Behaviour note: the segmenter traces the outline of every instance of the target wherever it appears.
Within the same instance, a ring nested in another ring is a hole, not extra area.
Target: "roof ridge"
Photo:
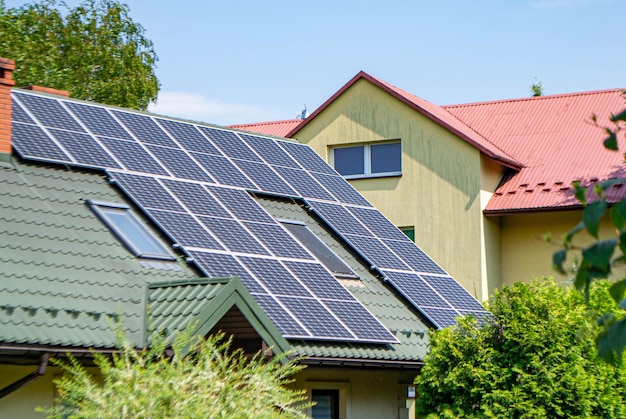
[[[149,289],[166,288],[179,286],[194,285],[203,285],[215,283],[228,283],[234,276],[229,277],[221,277],[211,278],[207,277],[201,278],[190,278],[169,280],[150,283],[148,287]]]

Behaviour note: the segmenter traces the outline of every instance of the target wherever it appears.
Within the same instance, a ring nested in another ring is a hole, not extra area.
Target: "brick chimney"
[[[0,57],[0,160],[6,160],[11,153],[11,118],[12,114],[11,95],[11,89],[15,83],[13,79],[13,72],[15,69],[15,62],[12,60]]]

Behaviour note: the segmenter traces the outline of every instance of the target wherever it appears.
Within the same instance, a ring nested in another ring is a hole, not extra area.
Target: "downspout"
[[[49,354],[45,354],[41,356],[39,368],[35,371],[7,386],[1,389],[0,390],[0,399],[14,392],[39,378],[44,375],[48,364]]]

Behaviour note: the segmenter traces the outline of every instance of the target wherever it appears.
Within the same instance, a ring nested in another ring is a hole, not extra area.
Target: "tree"
[[[556,270],[563,274],[573,274],[575,287],[583,292],[588,300],[589,290],[595,280],[609,278],[615,265],[626,262],[626,200],[614,203],[609,201],[607,190],[616,183],[625,183],[626,179],[612,179],[589,187],[582,186],[578,183],[574,183],[576,199],[584,206],[582,221],[566,234],[561,244],[562,248],[553,254],[553,264]],[[626,347],[626,317],[623,310],[605,313],[599,320],[603,328],[597,338],[598,354],[609,362],[620,356]],[[602,127],[607,135],[604,141],[605,149],[618,151],[618,140],[622,135],[626,118],[626,109],[619,114],[610,116],[611,126]],[[617,305],[626,311],[626,277],[613,283],[610,289],[610,294]],[[606,239],[599,239],[599,224],[608,214],[610,221],[615,228],[616,236]],[[582,231],[586,231],[597,240],[590,245],[581,249],[573,244],[573,238]],[[574,268],[568,272],[564,267],[568,254],[573,252],[577,259]],[[597,120],[594,114],[593,121]]]
[[[535,80],[530,89],[533,97],[542,96],[544,91],[542,83],[535,78]]]
[[[200,339],[186,332],[177,336],[170,351],[165,339],[157,336],[149,350],[137,350],[120,334],[119,340],[120,352],[110,358],[94,352],[94,359],[101,372],[101,380],[94,379],[77,360],[72,358],[66,363],[55,361],[65,370],[65,374],[55,381],[60,395],[55,406],[42,410],[52,418],[229,418],[304,418],[304,393],[284,386],[292,381],[289,377],[303,368],[293,361],[282,363],[286,358],[268,358],[260,353],[250,359],[240,351],[230,351],[230,342],[219,336]]]
[[[418,387],[417,413],[434,417],[509,417],[524,418],[547,417],[624,417],[626,413],[626,369],[620,360],[610,364],[597,358],[594,340],[598,327],[595,322],[595,314],[615,309],[608,291],[609,285],[605,280],[590,289],[589,309],[585,304],[582,294],[569,287],[561,287],[553,281],[537,280],[531,283],[517,283],[496,292],[487,305],[494,317],[479,328],[473,318],[462,319],[459,325],[430,333],[430,350],[421,373],[415,380]]]
[[[17,61],[14,76],[17,86],[38,85],[69,91],[72,97],[113,105],[143,110],[156,99],[159,89],[159,83],[154,73],[158,58],[142,26],[131,19],[128,6],[113,0],[86,0],[71,9],[60,0],[44,0],[17,8],[5,8],[4,1],[0,0],[0,55]]]

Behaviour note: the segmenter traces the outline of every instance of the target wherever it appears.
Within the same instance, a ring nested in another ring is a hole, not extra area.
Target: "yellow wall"
[[[416,243],[471,293],[482,300],[487,264],[484,256],[487,246],[481,246],[483,224],[482,219],[481,170],[494,171],[482,163],[479,151],[437,124],[368,82],[362,79],[357,82],[296,134],[295,138],[309,145],[329,162],[329,147],[341,144],[397,139],[402,141],[402,176],[353,180],[349,182],[397,226],[415,226]]]
[[[414,417],[414,399],[407,399],[407,390],[412,384],[417,373],[397,370],[377,370],[323,369],[310,367],[298,374],[293,387],[307,389],[309,396],[311,388],[323,389],[328,388],[338,389],[345,394],[345,398],[340,404],[346,403],[346,415],[340,419],[381,419],[398,419]]]

